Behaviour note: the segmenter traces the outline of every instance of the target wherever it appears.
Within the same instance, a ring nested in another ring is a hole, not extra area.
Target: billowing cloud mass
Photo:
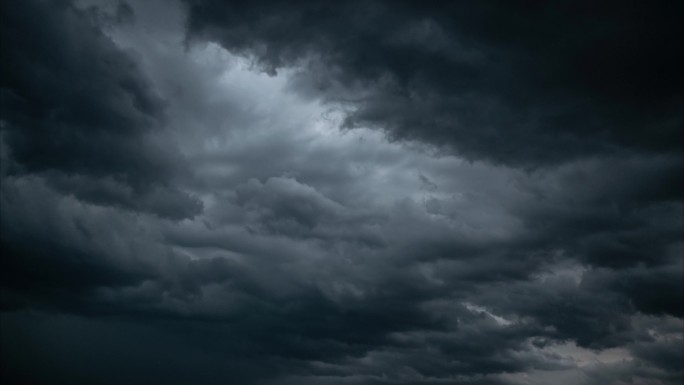
[[[684,379],[684,106],[680,20],[684,15],[679,2],[344,1],[190,0],[180,1],[29,0],[0,3],[0,245],[0,381],[10,384],[214,384],[277,385],[474,384],[516,385],[681,384]]]

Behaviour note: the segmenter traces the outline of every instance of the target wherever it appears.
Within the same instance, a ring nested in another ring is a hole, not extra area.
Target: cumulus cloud
[[[294,84],[299,91],[353,106],[354,112],[347,117],[347,126],[374,126],[387,131],[392,138],[424,140],[455,151],[468,158],[535,167],[587,155],[606,153],[678,151],[681,140],[681,52],[676,48],[677,16],[683,11],[679,5],[669,4],[566,2],[552,6],[543,3],[525,4],[459,2],[447,5],[410,1],[355,1],[333,6],[305,0],[294,4],[273,1],[188,1],[190,36],[213,39],[231,50],[251,55],[270,73],[292,64],[304,67]]]
[[[459,2],[452,4],[382,1],[340,3],[200,0],[127,2],[33,0],[2,5],[2,112],[0,130],[0,317],[2,380],[9,383],[320,384],[674,384],[682,382],[684,272],[681,122],[681,54],[673,46],[679,12],[676,5],[559,3],[555,5]]]
[[[3,138],[14,162],[8,170],[9,175],[43,172],[55,174],[60,180],[55,184],[85,199],[106,200],[118,206],[140,209],[133,201],[135,195],[166,194],[164,207],[148,207],[150,211],[173,216],[195,215],[199,210],[198,202],[169,186],[170,179],[181,170],[176,159],[179,155],[171,142],[156,134],[164,121],[164,103],[141,73],[135,60],[115,45],[94,23],[88,14],[65,2],[44,1],[3,6],[2,44],[3,48],[2,81]],[[169,191],[154,192],[161,189]]]

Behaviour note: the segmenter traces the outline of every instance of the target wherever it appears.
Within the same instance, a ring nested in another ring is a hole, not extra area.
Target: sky
[[[675,385],[684,382],[684,67],[681,1],[508,1],[352,0],[336,2],[305,0],[24,0],[0,2],[0,380],[5,384],[474,385]]]

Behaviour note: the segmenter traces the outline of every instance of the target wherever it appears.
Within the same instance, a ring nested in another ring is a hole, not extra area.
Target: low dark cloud
[[[0,131],[0,348],[4,383],[323,384],[678,384],[683,380],[684,222],[680,51],[674,48],[680,11],[677,4],[510,3],[379,1],[338,3],[249,1],[122,2],[36,0],[2,4],[2,111]]]
[[[253,56],[268,72],[292,65],[305,66],[295,86],[300,91],[350,105],[354,112],[347,117],[347,126],[374,126],[387,131],[392,138],[423,140],[449,148],[468,158],[535,167],[588,155],[608,153],[678,151],[681,143],[682,65],[684,60],[676,42],[681,33],[677,20],[683,11],[678,3],[647,4],[639,2],[563,2],[552,6],[541,1],[525,4],[462,2],[447,4],[417,1],[385,2],[349,2],[333,5],[310,1],[288,3],[265,1],[189,1],[191,36],[213,38],[228,49]]]
[[[164,103],[140,71],[135,60],[116,46],[93,22],[84,11],[76,10],[69,2],[40,1],[2,5],[2,85],[3,139],[14,162],[7,166],[9,175],[48,172],[57,175],[56,186],[87,200],[104,200],[121,207],[156,212],[163,216],[178,217],[192,216],[200,210],[199,202],[167,185],[179,170],[177,159],[180,155],[171,142],[156,135],[164,121]],[[141,207],[135,202],[140,194],[142,201],[162,200],[161,207]]]

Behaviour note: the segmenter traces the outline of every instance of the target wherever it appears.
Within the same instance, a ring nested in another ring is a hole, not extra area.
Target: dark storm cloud
[[[174,173],[179,172],[176,159],[178,155],[170,142],[154,135],[164,121],[163,102],[142,74],[135,61],[122,51],[91,22],[87,15],[67,2],[55,1],[28,1],[15,4],[2,4],[2,17],[2,131],[9,155],[17,163],[12,167],[6,167],[10,174],[39,173],[51,172],[56,175],[55,186],[86,200],[105,202],[135,210],[155,212],[167,217],[185,217],[195,215],[200,209],[199,203],[188,195],[168,185]]]
[[[325,4],[314,1],[281,2],[261,1],[188,1],[190,34],[216,40],[230,50],[252,55],[269,71],[292,65],[305,65],[297,89],[349,104],[354,108],[346,123],[351,126],[373,125],[388,131],[393,138],[416,139],[447,145],[466,157],[506,163],[537,166],[598,153],[677,151],[681,146],[682,54],[676,43],[681,35],[678,21],[682,14],[680,3],[604,2],[577,2],[512,4],[507,2],[457,2],[448,4],[419,1],[380,1]]]
[[[622,293],[632,302],[633,306],[643,313],[657,315],[667,314],[682,317],[684,313],[682,303],[684,303],[684,282],[681,278],[682,265],[673,264],[653,268],[639,267],[619,272],[598,272],[596,277],[588,277],[593,281],[591,286],[596,286],[600,290],[609,290]]]
[[[676,384],[682,381],[682,230],[681,97],[680,52],[670,49],[678,13],[668,5],[563,3],[515,5],[502,2],[353,2],[186,1],[185,6],[167,1],[116,3],[82,0],[75,3],[30,1],[2,5],[2,124],[0,142],[0,194],[2,380],[28,383],[301,384]],[[250,57],[271,75],[249,67]],[[337,131],[339,122],[357,129]]]
[[[550,174],[544,174],[519,184],[520,188],[538,197],[531,205],[524,204],[514,208],[528,227],[531,241],[548,246],[555,245],[591,265],[618,267],[639,264],[658,264],[665,263],[676,254],[676,245],[680,242],[684,224],[682,220],[682,209],[681,156],[671,157],[612,159],[600,161],[589,160],[567,165]]]
[[[20,308],[33,305],[40,307],[75,309],[91,312],[93,290],[101,287],[133,285],[155,274],[141,256],[162,259],[163,255],[147,245],[140,244],[125,222],[125,218],[107,215],[108,208],[90,209],[74,198],[61,196],[46,186],[41,179],[35,177],[19,179],[3,179],[0,206],[2,213],[0,224],[0,238],[2,249],[2,263],[3,305]],[[129,243],[121,244],[124,239]]]

